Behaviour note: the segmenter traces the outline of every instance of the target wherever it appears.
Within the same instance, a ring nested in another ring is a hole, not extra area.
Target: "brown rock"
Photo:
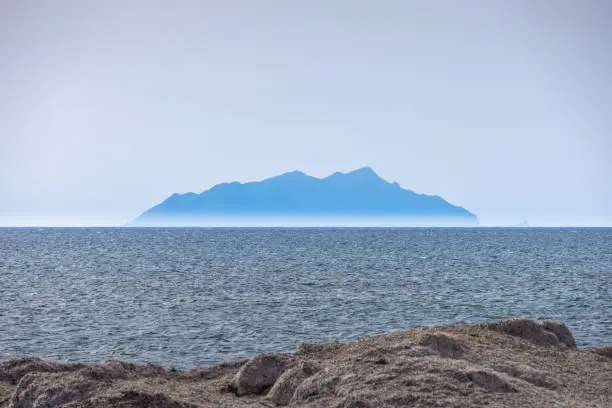
[[[492,371],[484,370],[474,370],[466,372],[467,378],[475,384],[489,391],[494,392],[513,392],[516,390],[506,382],[499,374]]]
[[[83,377],[70,375],[66,376],[56,373],[28,373],[19,382],[10,402],[9,408],[49,408],[60,407],[76,401],[80,401],[86,399],[97,386],[96,381],[84,379]]]
[[[341,342],[302,346],[295,355],[266,354],[246,360],[186,371],[167,371],[160,367],[112,361],[99,364],[58,364],[35,359],[23,359],[0,363],[0,408],[145,408],[236,408],[241,407],[262,408],[285,404],[290,407],[386,408],[401,407],[542,407],[612,407],[612,391],[611,348],[588,349],[572,348],[573,337],[563,324],[518,319],[486,325],[459,325],[411,330],[365,338],[355,342]],[[238,384],[245,393],[237,397]]]
[[[296,389],[292,401],[296,401],[305,400],[313,396],[319,397],[328,395],[333,393],[337,384],[340,382],[340,376],[332,375],[323,371],[320,371],[303,381]]]
[[[466,348],[462,342],[448,333],[440,332],[435,333],[426,333],[419,339],[418,344],[432,349],[438,352],[442,357],[457,358],[463,354]]]
[[[522,338],[537,345],[544,346],[554,346],[564,348],[575,348],[576,346],[573,336],[567,327],[563,323],[547,321],[537,322],[527,319],[511,319],[485,324],[483,325],[492,330]]]
[[[21,358],[14,360],[0,363],[0,381],[7,382],[13,384],[17,384],[22,377],[29,373],[60,372],[75,371],[85,366],[81,364],[62,364],[47,362],[38,358]]]
[[[278,378],[266,397],[277,405],[288,405],[294,395],[295,391],[303,381],[316,373],[319,369],[311,364],[305,363],[300,363],[299,365],[286,371]]]
[[[271,387],[286,369],[288,361],[287,357],[277,354],[263,354],[251,358],[246,364],[241,367],[236,376],[234,382],[237,396],[252,394],[257,395],[262,394]]]
[[[594,348],[588,350],[602,356],[612,358],[612,346],[604,346],[606,347]]]
[[[536,322],[544,329],[554,333],[557,337],[560,343],[560,347],[576,348],[575,340],[571,332],[567,326],[563,322],[547,321]]]

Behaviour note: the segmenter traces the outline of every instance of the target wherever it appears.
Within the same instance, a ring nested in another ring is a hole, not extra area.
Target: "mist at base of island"
[[[465,217],[405,217],[391,216],[387,217],[355,216],[273,216],[245,216],[174,217],[151,219],[144,221],[137,221],[127,224],[128,227],[231,227],[235,228],[244,227],[256,227],[260,228],[271,227],[475,227],[479,226],[477,221],[472,222],[466,221]]]

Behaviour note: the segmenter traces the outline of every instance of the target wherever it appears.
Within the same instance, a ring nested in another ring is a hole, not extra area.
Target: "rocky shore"
[[[562,323],[514,319],[479,325],[460,325],[418,329],[365,338],[356,342],[312,344],[301,344],[294,354],[262,354],[249,359],[185,371],[167,370],[161,367],[113,361],[96,364],[59,364],[31,358],[0,362],[0,408],[101,407],[156,407],[160,408],[199,407],[336,407],[340,408],[397,407],[612,407],[612,346],[595,349],[577,349],[571,331]]]

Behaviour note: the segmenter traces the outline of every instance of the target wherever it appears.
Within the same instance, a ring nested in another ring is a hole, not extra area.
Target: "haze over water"
[[[609,283],[612,279],[612,228],[585,229],[425,229],[113,229],[0,229],[0,348],[0,360],[27,354],[53,360],[86,362],[113,359],[154,363],[184,368],[230,360],[267,351],[292,351],[302,342],[353,340],[369,335],[422,326],[489,320],[515,316],[561,320],[570,326],[580,346],[606,345],[612,337],[612,295]]]

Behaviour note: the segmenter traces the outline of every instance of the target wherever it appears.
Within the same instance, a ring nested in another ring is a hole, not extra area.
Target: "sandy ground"
[[[157,366],[111,361],[98,364],[58,364],[32,358],[0,362],[0,408],[92,407],[273,407],[277,406],[358,408],[385,407],[612,407],[612,347],[593,349],[577,349],[569,329],[560,323],[514,319],[490,324],[449,326],[412,330],[366,338],[356,342],[300,345],[294,354],[262,354],[249,359],[181,372],[166,370]]]

